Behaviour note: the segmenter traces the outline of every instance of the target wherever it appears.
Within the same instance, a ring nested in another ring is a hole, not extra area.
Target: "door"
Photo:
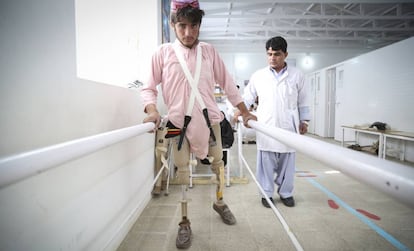
[[[326,74],[327,84],[327,91],[328,89],[327,98],[327,116],[328,114],[327,121],[327,137],[334,137],[335,135],[335,104],[336,74],[336,68],[332,68],[327,70]]]
[[[316,124],[315,115],[315,98],[316,94],[315,81],[315,76],[313,73],[308,80],[310,83],[310,110],[312,118],[311,119],[309,124],[309,128],[308,132],[312,134],[315,134],[315,128]]]
[[[343,101],[344,95],[345,74],[344,67],[339,65],[336,69],[335,97],[335,134],[334,139],[338,141],[342,141],[342,130],[341,126],[343,125],[342,118],[344,117],[341,110],[341,101]]]
[[[321,96],[323,92],[321,88],[321,74],[322,73],[319,72],[315,73],[315,86],[314,107],[314,114],[313,118],[314,118],[315,133],[316,135],[324,137],[324,133],[323,129],[324,125],[324,116],[322,111],[321,110],[321,103],[320,105]]]

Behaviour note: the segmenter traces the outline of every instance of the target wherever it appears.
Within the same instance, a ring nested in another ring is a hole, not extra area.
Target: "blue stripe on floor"
[[[374,223],[363,215],[347,204],[334,194],[320,184],[318,182],[311,178],[307,178],[308,181],[313,185],[322,191],[326,194],[338,204],[345,208],[345,209],[358,218],[372,229],[389,242],[395,247],[399,250],[404,251],[409,251],[410,249],[396,239]]]

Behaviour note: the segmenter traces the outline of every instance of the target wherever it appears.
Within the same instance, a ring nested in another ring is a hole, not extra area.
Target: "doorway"
[[[331,68],[326,71],[326,79],[328,95],[327,96],[327,137],[331,137],[331,138],[335,136],[335,114],[336,107],[335,109],[336,97],[336,68]]]
[[[344,92],[344,67],[339,65],[336,69],[335,96],[335,122],[334,126],[335,126],[334,132],[335,132],[334,136],[335,140],[339,141],[342,140],[342,133],[341,124],[342,126],[341,114],[344,111],[341,111],[341,101],[343,100]]]

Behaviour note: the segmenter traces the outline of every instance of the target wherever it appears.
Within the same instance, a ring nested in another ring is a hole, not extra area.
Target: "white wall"
[[[414,99],[411,97],[414,92],[414,86],[412,82],[414,78],[414,63],[410,52],[414,50],[414,37],[388,46],[353,58],[328,67],[312,73],[308,74],[307,78],[311,79],[318,73],[321,77],[321,82],[325,82],[328,69],[335,68],[337,77],[339,74],[339,70],[343,70],[343,81],[336,84],[336,107],[335,114],[336,118],[335,129],[335,140],[342,140],[342,134],[341,125],[369,125],[377,121],[383,122],[388,124],[392,130],[414,132],[414,118],[412,110],[414,106]],[[316,109],[318,119],[317,123],[319,128],[315,128],[316,135],[325,136],[324,134],[319,134],[321,131],[326,132],[327,122],[326,118],[327,114],[326,109]],[[320,83],[325,89],[325,93],[315,97],[316,99],[320,99],[322,106],[326,107],[327,97],[326,83]],[[411,141],[407,146],[407,159],[414,162],[414,146]],[[347,133],[344,140],[349,140],[353,139],[353,133]],[[364,142],[372,142],[371,138]]]
[[[358,124],[371,123],[376,121],[380,121],[388,123],[392,129],[397,130],[410,131],[414,131],[414,117],[412,111],[412,107],[414,107],[414,100],[412,96],[414,89],[413,81],[414,77],[414,63],[411,52],[414,50],[414,37],[377,50],[346,61],[342,64],[344,71],[344,81],[342,89],[344,95],[341,105],[341,113],[338,115],[344,124]]]
[[[78,77],[94,81],[126,87],[128,83],[130,83],[136,80],[144,81],[144,76],[149,67],[149,60],[155,48],[154,45],[160,44],[160,31],[161,23],[160,19],[161,13],[160,7],[154,10],[154,6],[158,1],[152,2],[152,4],[144,4],[140,1],[130,0],[115,1],[115,0],[102,1],[98,0],[76,0],[76,25],[77,71]]]
[[[249,80],[251,76],[255,71],[268,65],[266,52],[263,45],[263,53],[247,53],[239,52],[219,51],[220,54],[228,70],[233,77],[236,83],[240,86],[241,93],[243,93],[244,85],[244,80]],[[288,50],[289,53],[287,59],[288,63],[291,63],[301,70],[304,74],[311,73],[318,69],[331,65],[361,54],[363,51],[354,50],[332,51],[305,53],[289,52],[289,47]],[[312,129],[314,125],[310,124],[310,129]],[[327,130],[327,128],[323,128],[320,130]],[[324,107],[320,107],[320,109],[324,109]]]
[[[287,62],[294,62],[294,65],[300,69],[304,73],[310,73],[323,68],[362,54],[367,51],[357,50],[342,50],[332,51],[328,50],[324,52],[318,51],[317,52],[303,53],[294,52],[294,48],[292,48],[293,53],[288,46],[288,53]],[[255,71],[268,65],[266,52],[263,44],[263,52],[259,53],[245,53],[237,51],[219,51],[220,55],[225,63],[229,71],[238,84],[243,83],[244,80],[248,80]]]
[[[141,123],[144,116],[138,90],[128,89],[80,79],[76,77],[75,4],[73,0],[55,1],[51,0],[25,1],[1,1],[0,14],[2,18],[0,44],[1,53],[0,62],[1,75],[0,92],[0,158],[71,140]],[[115,250],[149,200],[153,175],[154,135],[144,134],[73,161],[4,188],[0,189],[0,250]],[[158,1],[141,3],[132,1],[111,1],[113,5],[122,5],[131,16],[125,19],[128,23],[132,21],[139,25],[152,26],[153,32],[147,35],[150,40],[158,38],[157,21]],[[133,77],[140,64],[136,64],[124,72]],[[140,19],[141,12],[152,12],[143,23]],[[124,51],[125,41],[110,49]],[[114,74],[111,78],[118,83],[125,81]],[[94,10],[99,9],[100,4],[96,3]],[[103,61],[102,65],[110,65]]]
[[[304,72],[305,74],[313,72],[318,69],[320,69],[357,56],[367,52],[366,50],[351,50],[339,49],[334,51],[328,49],[325,51],[315,51],[314,53],[311,49],[309,53],[304,53],[290,52],[287,58],[294,58],[296,61],[296,66]]]
[[[266,53],[261,54],[249,53],[219,53],[224,62],[229,72],[233,77],[236,82],[240,87],[240,90],[243,91],[244,87],[244,81],[249,80],[251,75],[257,70],[266,66],[267,62]]]

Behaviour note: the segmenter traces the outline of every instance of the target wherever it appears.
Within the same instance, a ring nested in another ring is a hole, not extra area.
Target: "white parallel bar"
[[[242,178],[243,178],[244,175],[243,174],[242,160],[241,160],[240,156],[244,156],[242,154],[242,143],[243,145],[242,138],[242,124],[243,122],[240,116],[239,119],[237,130],[238,142],[238,147],[239,165],[239,177]]]
[[[272,210],[277,217],[281,223],[284,229],[288,235],[292,242],[295,247],[295,249],[299,251],[303,251],[303,247],[300,244],[296,237],[293,233],[285,220],[281,214],[270,200],[261,186],[253,173],[244,157],[241,154],[239,157],[243,162],[246,168],[262,194],[265,199],[270,206]]]
[[[273,212],[278,219],[281,224],[291,240],[297,251],[303,251],[303,247],[302,247],[294,234],[281,214],[275,206],[270,200],[269,198],[260,184],[257,180],[254,173],[253,173],[246,160],[244,157],[242,149],[242,125],[243,121],[242,121],[241,117],[239,117],[238,130],[238,150],[239,166],[242,171],[244,165],[250,174],[260,191],[263,196],[266,200],[270,206]]]
[[[154,129],[155,124],[151,122],[111,131],[104,133],[78,139],[23,153],[0,159],[0,188],[4,187],[27,178],[74,159],[84,156],[111,145],[141,134],[145,133]]]
[[[154,187],[158,179],[162,173],[165,167],[165,166],[164,164],[157,174],[152,183],[151,187]]]
[[[268,126],[253,120],[249,120],[247,125],[293,148],[302,153],[303,153],[344,173],[389,195],[414,209],[414,168],[365,154],[346,148],[334,145],[302,135],[294,133],[275,127]]]

